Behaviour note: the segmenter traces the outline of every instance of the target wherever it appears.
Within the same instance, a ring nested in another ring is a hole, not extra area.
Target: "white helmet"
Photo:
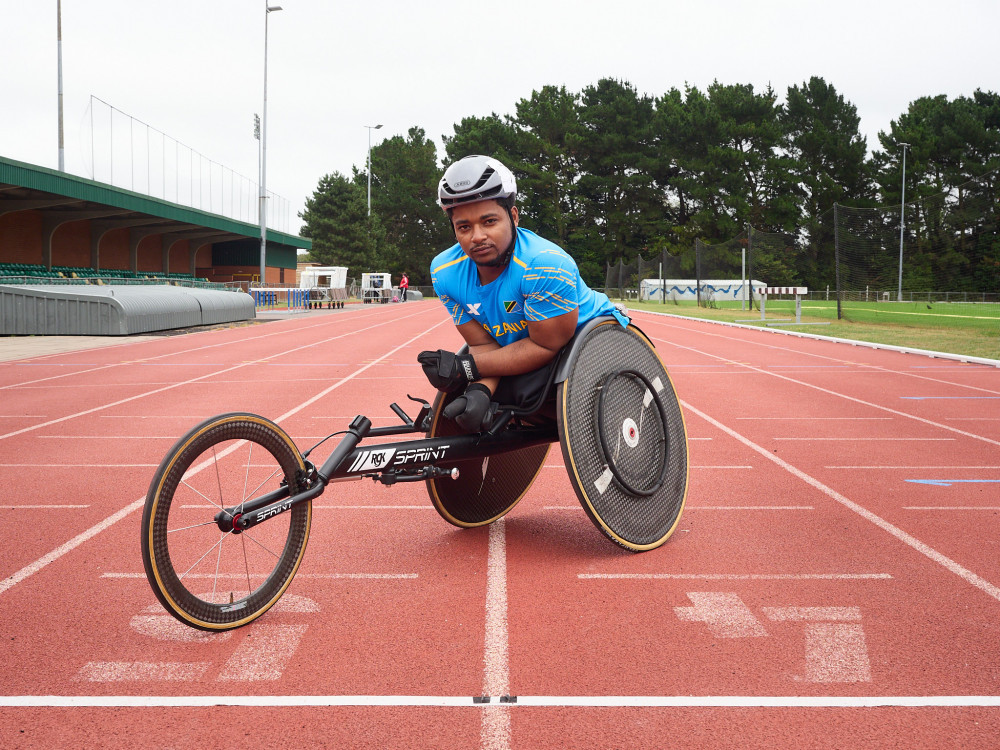
[[[480,155],[470,155],[452,164],[445,172],[439,183],[438,191],[439,205],[446,211],[458,205],[493,199],[506,199],[516,195],[516,181],[512,172],[496,159]]]

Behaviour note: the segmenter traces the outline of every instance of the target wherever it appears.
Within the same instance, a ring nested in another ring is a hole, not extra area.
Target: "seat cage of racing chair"
[[[498,418],[488,431],[494,434],[505,426],[514,417],[525,417],[537,413],[551,396],[553,388],[566,380],[579,353],[582,343],[593,329],[610,321],[619,322],[614,316],[601,316],[588,321],[576,331],[572,337],[561,349],[551,363],[545,366],[548,370],[545,386],[541,389],[531,401],[524,405],[500,404],[497,412]],[[469,346],[465,345],[458,353],[467,353]]]

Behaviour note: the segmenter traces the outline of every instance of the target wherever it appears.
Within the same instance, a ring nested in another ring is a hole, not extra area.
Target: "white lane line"
[[[768,420],[795,421],[807,421],[811,422],[818,421],[892,421],[894,417],[825,417],[803,416],[771,417],[736,417],[737,420],[745,420],[757,422]]]
[[[893,579],[889,573],[579,573],[576,577],[582,580],[626,580],[641,581],[645,580],[688,581],[887,581]]]
[[[67,504],[61,505],[57,504],[45,505],[40,504],[34,505],[22,505],[0,504],[0,509],[20,510],[33,509],[82,509],[90,507],[89,505],[79,505]]]
[[[859,470],[914,470],[937,469],[972,470],[978,469],[987,470],[993,470],[1000,469],[1000,465],[976,466],[934,465],[909,466],[889,465],[879,465],[875,466],[867,465],[828,465],[823,468],[830,469]]]
[[[372,580],[377,579],[416,579],[420,576],[416,573],[298,573],[295,579],[321,579],[325,580],[352,579]],[[148,577],[144,573],[105,572],[99,577],[109,579],[139,579],[144,580]],[[184,579],[196,579],[200,578],[211,579],[233,578],[240,579],[246,577],[239,574],[207,574],[188,574]]]
[[[920,708],[967,708],[1000,706],[1000,695],[866,696],[551,696],[516,696],[516,702],[500,705],[497,696],[483,704],[471,696],[341,695],[309,695],[295,696],[273,695],[159,696],[137,695],[113,696],[83,696],[27,695],[22,696],[0,696],[0,707],[15,708],[118,708],[243,706],[248,707],[362,707],[383,706],[406,707],[458,707],[485,710],[497,707],[515,709],[520,706],[560,708],[619,707],[654,708],[662,707],[731,708],[867,708],[893,707]]]
[[[924,510],[947,511],[979,511],[981,510],[996,511],[1000,510],[1000,506],[904,506],[903,509],[908,510]]]
[[[732,437],[842,505],[872,523],[898,540],[941,566],[998,601],[1000,601],[1000,588],[927,545],[901,529],[847,498],[791,464],[775,455],[769,450],[751,441],[738,432],[711,417],[686,402],[682,402],[684,408],[700,417]]]
[[[103,531],[144,506],[146,497],[142,497],[66,542],[42,557],[12,574],[0,582],[0,595],[19,583],[28,578]]]
[[[0,595],[98,534],[145,505],[145,496],[143,496],[29,565],[19,570],[0,582]],[[447,321],[441,321],[427,329],[378,358],[356,370],[354,374],[346,376],[298,406],[287,412],[275,421],[279,422],[306,408],[350,380],[356,375],[369,369],[381,360],[408,346],[415,341],[425,338],[426,334],[438,327]],[[207,460],[194,469],[195,473],[210,464]],[[73,416],[89,413],[99,409],[93,409]]]
[[[814,510],[814,506],[772,506],[768,505],[758,506],[721,506],[693,505],[689,506],[685,505],[685,510],[754,510],[773,511],[796,510]]]
[[[355,510],[434,510],[433,505],[330,505],[319,505],[314,503],[312,507],[315,510],[320,509]],[[184,509],[202,509],[206,507],[205,505],[190,504],[180,506]]]
[[[750,465],[690,465],[689,469],[696,470],[751,470],[755,468]],[[551,469],[565,469],[565,465],[555,464],[545,464],[542,468]]]
[[[65,468],[77,469],[82,468],[150,468],[158,466],[158,464],[101,464],[97,463],[75,464],[24,463],[0,463],[0,468],[44,468],[48,469]]]
[[[487,570],[483,696],[506,696],[509,688],[507,590],[505,518],[501,518],[490,525]],[[498,705],[491,706],[484,711],[481,724],[481,746],[490,750],[505,750],[511,746],[511,722],[508,708]]]
[[[100,419],[127,419],[131,421],[140,421],[149,419],[158,420],[168,419],[188,421],[200,421],[214,415],[210,414],[203,414],[195,416],[187,415],[182,415],[168,414],[166,415],[100,415]]]
[[[845,400],[909,419],[991,444],[1000,446],[1000,440],[996,440],[972,433],[922,417],[841,393],[810,383],[793,378],[707,352],[675,343],[665,339],[659,339],[663,343],[707,357],[731,363],[755,372],[771,376]],[[873,367],[874,370],[891,374],[905,374],[877,367]],[[947,383],[957,387],[968,387],[977,390],[986,390],[953,383]],[[801,355],[804,352],[773,347]]]
[[[903,370],[895,370],[885,367],[864,362],[856,362],[827,356],[788,347],[782,347],[760,341],[721,335],[717,333],[702,333],[704,335],[738,341],[743,344],[748,343],[801,356],[805,356],[838,362],[846,362],[849,366],[862,368],[879,373],[903,375],[940,384],[1000,395],[1000,392],[963,383],[957,383]],[[728,364],[747,366],[746,363],[740,362],[727,358],[709,354],[692,348],[676,345],[681,348],[718,359]],[[984,371],[986,368],[970,364],[971,370],[960,370],[956,367],[955,370],[969,372]],[[866,345],[865,342],[848,341],[852,345]],[[666,314],[653,312],[649,314],[665,318]],[[680,326],[660,323],[666,327],[678,327]],[[759,369],[760,372],[767,373],[767,370]],[[658,323],[654,320],[650,323]],[[774,373],[778,377],[784,377]],[[667,343],[671,342],[661,339]]]
[[[159,436],[151,435],[131,435],[110,434],[106,435],[40,435],[35,437],[42,439],[63,439],[67,440],[80,439],[115,440],[176,440],[178,436],[174,435]]]
[[[0,435],[0,440],[5,439],[101,411],[159,393],[200,382],[244,367],[263,363],[272,358],[283,357],[295,352],[323,345],[336,340],[358,334],[379,327],[390,325],[389,321],[354,330],[258,359],[245,362],[183,381],[175,382],[165,386],[79,412],[43,422],[18,430]],[[334,387],[353,378],[387,356],[384,356],[367,364],[353,374],[340,381]],[[438,323],[425,331],[423,335],[442,324]],[[315,400],[333,388],[331,388],[313,399]],[[395,352],[406,344],[398,346]],[[395,319],[392,324],[399,322]]]
[[[239,343],[257,341],[276,336],[286,335],[286,331],[275,328],[274,330],[244,339],[221,342],[134,360],[124,360],[117,362],[94,366],[90,369],[73,371],[29,381],[0,386],[0,390],[11,389],[44,382],[126,365],[145,364],[161,364],[152,361],[182,355],[187,355],[207,349],[212,349]],[[51,365],[63,367],[91,367],[87,364],[63,363],[47,361],[38,361],[80,352],[65,352],[28,358],[27,362],[32,365]],[[159,340],[159,336],[139,342],[127,342],[120,345],[123,346]],[[305,330],[325,325],[328,320],[298,329]],[[180,363],[180,366],[209,366],[203,363]],[[106,351],[118,348],[114,346],[101,348]],[[16,360],[15,364],[23,364],[25,360]],[[200,333],[211,333],[207,331],[188,335],[196,336]],[[174,363],[163,363],[168,366],[174,366]]]
[[[728,511],[741,510],[748,510],[752,511],[756,510],[773,511],[800,510],[815,510],[814,506],[721,506],[685,505],[684,510],[724,510]],[[578,505],[549,505],[543,506],[543,510],[581,510],[582,506]]]
[[[312,509],[361,510],[434,510],[433,505],[372,505],[368,506],[364,505],[318,505],[314,503]]]
[[[852,442],[875,441],[888,441],[895,442],[904,441],[937,442],[954,441],[957,439],[952,437],[944,438],[922,437],[869,437],[865,436],[855,437],[801,436],[803,437],[775,437],[774,440],[793,441],[847,441]]]

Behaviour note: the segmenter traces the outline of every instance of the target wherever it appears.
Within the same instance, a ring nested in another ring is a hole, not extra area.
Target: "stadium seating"
[[[60,283],[147,283],[162,283],[172,281],[191,281],[208,282],[206,278],[198,278],[189,273],[181,273],[135,272],[123,269],[97,269],[81,267],[53,266],[51,270],[40,264],[0,263],[0,280],[13,277],[33,279],[58,279]]]

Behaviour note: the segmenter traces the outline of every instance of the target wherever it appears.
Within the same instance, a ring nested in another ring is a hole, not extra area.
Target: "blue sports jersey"
[[[434,258],[431,265],[432,282],[436,292],[457,326],[472,320],[481,324],[502,347],[528,336],[527,321],[538,321],[556,317],[579,309],[577,328],[594,318],[613,314],[624,327],[629,321],[615,308],[606,295],[592,290],[585,284],[572,257],[561,248],[528,230],[517,228],[516,243],[510,262],[498,278],[486,285],[480,284],[476,265],[457,243]]]

